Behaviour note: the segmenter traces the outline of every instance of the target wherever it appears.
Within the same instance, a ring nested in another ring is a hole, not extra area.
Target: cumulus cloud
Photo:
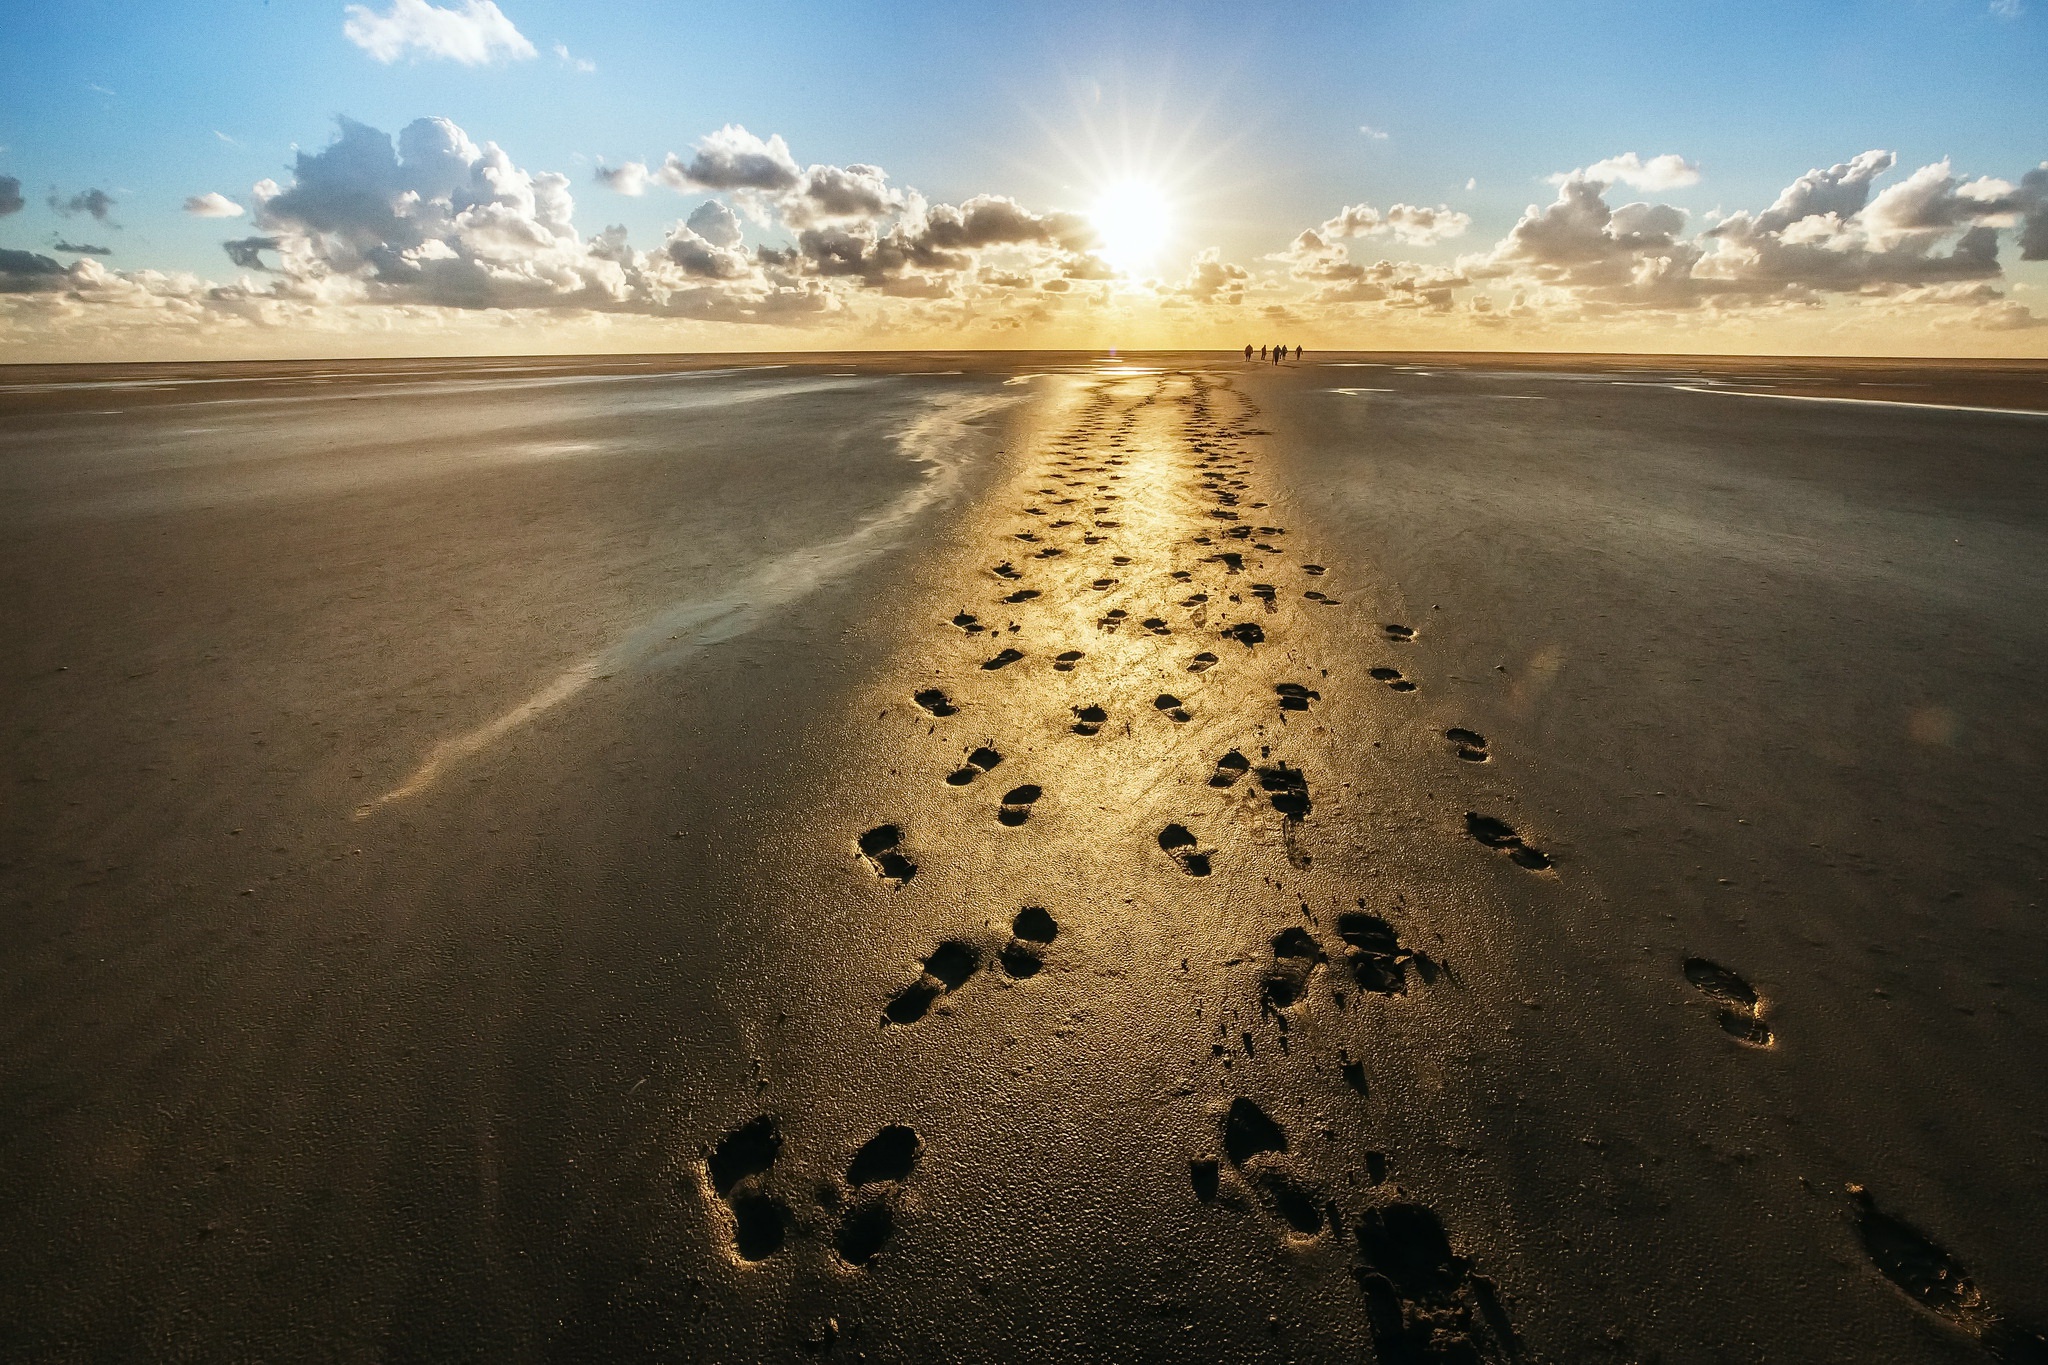
[[[683,191],[724,191],[747,190],[775,193],[791,189],[797,184],[801,174],[783,139],[776,134],[763,141],[739,125],[730,124],[698,141],[689,161],[670,152],[657,174],[664,183]]]
[[[1384,141],[1389,139],[1390,135],[1387,131],[1368,125],[1361,125],[1359,131],[1368,138],[1378,141]]]
[[[90,188],[66,198],[53,189],[46,200],[51,209],[66,217],[83,213],[108,226],[119,226],[111,221],[111,213],[116,203],[106,191],[96,188]]]
[[[1200,252],[1192,261],[1189,275],[1174,292],[1199,303],[1243,304],[1250,281],[1250,273],[1244,268],[1222,260],[1218,248],[1209,248]]]
[[[1609,203],[1615,186],[1671,187],[1694,183],[1698,168],[1678,157],[1619,156],[1557,177],[1554,202],[1530,207],[1502,240],[1449,270],[1386,260],[1367,266],[1351,260],[1345,239],[1382,235],[1423,242],[1444,234],[1443,211],[1350,205],[1271,256],[1308,290],[1304,304],[1448,308],[1457,290],[1492,289],[1512,294],[1509,308],[1482,292],[1465,305],[1474,319],[1493,327],[1524,317],[1645,311],[1735,313],[1744,310],[1816,305],[1832,295],[1907,314],[1965,317],[1976,327],[2031,325],[2031,313],[2002,299],[2001,235],[2010,231],[2024,259],[2048,259],[2048,162],[2013,181],[1958,175],[1947,160],[1924,166],[1880,191],[1877,183],[1897,165],[1893,153],[1878,149],[1796,178],[1762,211],[1731,213],[1694,233],[1682,208],[1652,201]]]
[[[0,176],[0,217],[8,216],[22,210],[25,204],[19,179],[11,176]]]
[[[1410,245],[1426,245],[1463,234],[1470,227],[1471,217],[1444,204],[1431,208],[1397,203],[1383,213],[1367,203],[1345,207],[1320,227],[1320,235],[1328,240],[1387,235]]]
[[[85,243],[74,243],[60,239],[54,245],[54,250],[63,253],[78,255],[107,256],[112,254],[112,247]]]
[[[1645,160],[1632,151],[1618,156],[1606,158],[1583,169],[1550,177],[1553,184],[1576,179],[1600,182],[1606,184],[1625,183],[1638,190],[1653,193],[1697,184],[1702,179],[1697,165],[1675,154],[1658,155]]]
[[[344,36],[378,61],[389,65],[403,57],[445,59],[468,65],[487,65],[500,59],[523,60],[536,57],[536,50],[492,0],[464,0],[459,8],[441,8],[419,0],[393,0],[388,10],[380,14],[366,5],[354,4],[347,6]]]
[[[738,217],[721,201],[714,199],[705,202],[692,212],[686,221],[686,226],[716,247],[731,248],[740,245],[743,233]]]
[[[594,176],[598,182],[619,193],[633,197],[644,196],[650,180],[649,170],[644,163],[629,161],[618,167],[610,168],[600,165]]]
[[[223,218],[238,217],[246,211],[242,205],[236,203],[217,192],[209,192],[202,195],[189,196],[184,202],[183,208],[186,213],[200,218]]]

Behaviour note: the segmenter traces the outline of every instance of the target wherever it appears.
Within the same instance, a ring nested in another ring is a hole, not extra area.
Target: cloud
[[[564,44],[558,42],[552,45],[552,51],[562,65],[566,66],[581,74],[590,74],[596,71],[596,64],[590,60],[574,57]]]
[[[1989,11],[1993,16],[2007,20],[2016,20],[2025,13],[2022,0],[1990,0]]]
[[[402,57],[447,59],[466,65],[487,65],[500,59],[525,60],[537,56],[535,48],[491,0],[463,0],[459,9],[444,9],[419,0],[394,0],[382,15],[363,4],[347,5],[344,36],[378,61],[389,65]]]
[[[1656,155],[1646,161],[1632,151],[1619,156],[1607,158],[1581,170],[1552,176],[1551,183],[1562,183],[1575,179],[1600,182],[1604,184],[1625,183],[1644,192],[1656,192],[1698,184],[1701,178],[1698,166],[1675,154]]]
[[[2019,198],[2022,205],[2022,216],[2018,238],[2023,260],[2032,261],[2048,260],[2048,161],[2022,176]]]
[[[629,161],[616,168],[598,167],[595,174],[596,181],[619,193],[632,197],[644,196],[650,180],[648,169],[644,163]]]
[[[83,213],[108,226],[119,226],[112,222],[110,214],[116,203],[110,195],[98,188],[90,188],[64,199],[55,189],[48,195],[47,202],[50,208],[66,217]]]
[[[31,293],[63,288],[68,280],[66,268],[50,257],[15,249],[0,248],[0,293]]]
[[[1433,208],[1396,204],[1383,213],[1367,204],[1342,207],[1337,215],[1321,225],[1319,232],[1322,237],[1333,241],[1348,237],[1388,235],[1411,245],[1425,245],[1464,234],[1471,222],[1470,216],[1444,205]]]
[[[60,239],[54,245],[53,249],[61,253],[98,256],[107,256],[112,254],[112,248],[88,243],[73,243]]]
[[[243,206],[234,202],[217,192],[209,192],[202,195],[189,196],[184,202],[183,208],[186,213],[201,218],[227,218],[240,216],[246,211]]]
[[[857,164],[847,167],[812,165],[778,203],[783,217],[790,225],[801,228],[823,224],[880,219],[903,209],[907,203],[902,193],[886,185],[886,173],[873,165]]]
[[[1387,131],[1368,125],[1361,125],[1359,129],[1360,133],[1375,141],[1384,141],[1389,139],[1390,135]]]
[[[775,193],[795,188],[801,175],[783,139],[777,134],[764,141],[737,124],[729,124],[697,142],[693,157],[686,162],[671,152],[657,174],[664,183],[683,191],[723,191],[746,190]]]
[[[1251,274],[1244,268],[1222,260],[1218,248],[1208,248],[1199,253],[1192,261],[1189,275],[1174,292],[1198,303],[1218,303],[1235,306],[1244,302]]]
[[[9,216],[22,210],[25,204],[19,179],[11,176],[0,176],[0,217]]]
[[[723,202],[713,199],[705,202],[692,212],[685,223],[689,228],[714,246],[729,248],[738,246],[742,239],[742,228],[736,215]]]

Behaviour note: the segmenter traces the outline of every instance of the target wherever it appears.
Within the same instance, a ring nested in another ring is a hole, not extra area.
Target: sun
[[[1114,269],[1127,276],[1141,276],[1153,269],[1173,235],[1176,218],[1170,200],[1157,185],[1136,179],[1114,183],[1101,194],[1088,214],[1099,238],[1099,254]]]

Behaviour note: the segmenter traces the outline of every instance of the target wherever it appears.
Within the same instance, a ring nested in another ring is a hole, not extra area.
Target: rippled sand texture
[[[652,360],[26,376],[2,393],[12,790],[4,820],[8,983],[0,1344],[23,1358],[1690,1360],[2038,1360],[2048,1258],[2040,776],[2046,418],[2035,373],[1350,356],[1274,368],[1198,357],[937,356],[691,366]]]

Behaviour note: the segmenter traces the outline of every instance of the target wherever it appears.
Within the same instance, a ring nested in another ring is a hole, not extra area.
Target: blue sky
[[[785,139],[797,166],[871,164],[940,203],[1003,194],[1036,211],[1087,210],[1107,177],[1132,176],[1163,185],[1174,205],[1168,276],[1203,247],[1259,276],[1298,233],[1350,204],[1448,206],[1472,219],[1461,239],[1406,244],[1404,258],[1443,265],[1487,248],[1558,191],[1545,179],[1625,152],[1678,155],[1698,168],[1699,181],[1658,191],[1699,229],[1709,211],[1762,210],[1796,177],[1878,147],[1898,154],[1891,180],[1948,157],[1958,177],[2017,181],[2048,156],[2048,0],[1716,5],[1479,3],[1297,4],[653,4],[502,0],[502,14],[536,54],[469,66],[417,50],[384,62],[344,35],[345,5],[316,0],[265,3],[13,5],[0,18],[10,71],[0,119],[0,175],[18,178],[27,207],[0,220],[0,247],[50,255],[59,241],[110,246],[106,268],[186,271],[218,283],[236,277],[221,241],[251,234],[251,220],[191,217],[185,198],[213,190],[247,207],[257,180],[291,183],[293,148],[318,151],[344,115],[393,134],[418,117],[440,115],[526,169],[567,174],[581,236],[624,223],[636,248],[654,248],[705,193],[624,196],[593,182],[597,162],[654,164],[728,123]],[[2021,265],[2008,241],[2001,290],[2047,314],[2041,265]],[[44,200],[95,188],[114,198],[108,221],[54,212]],[[749,224],[748,246],[789,240],[788,231]]]

